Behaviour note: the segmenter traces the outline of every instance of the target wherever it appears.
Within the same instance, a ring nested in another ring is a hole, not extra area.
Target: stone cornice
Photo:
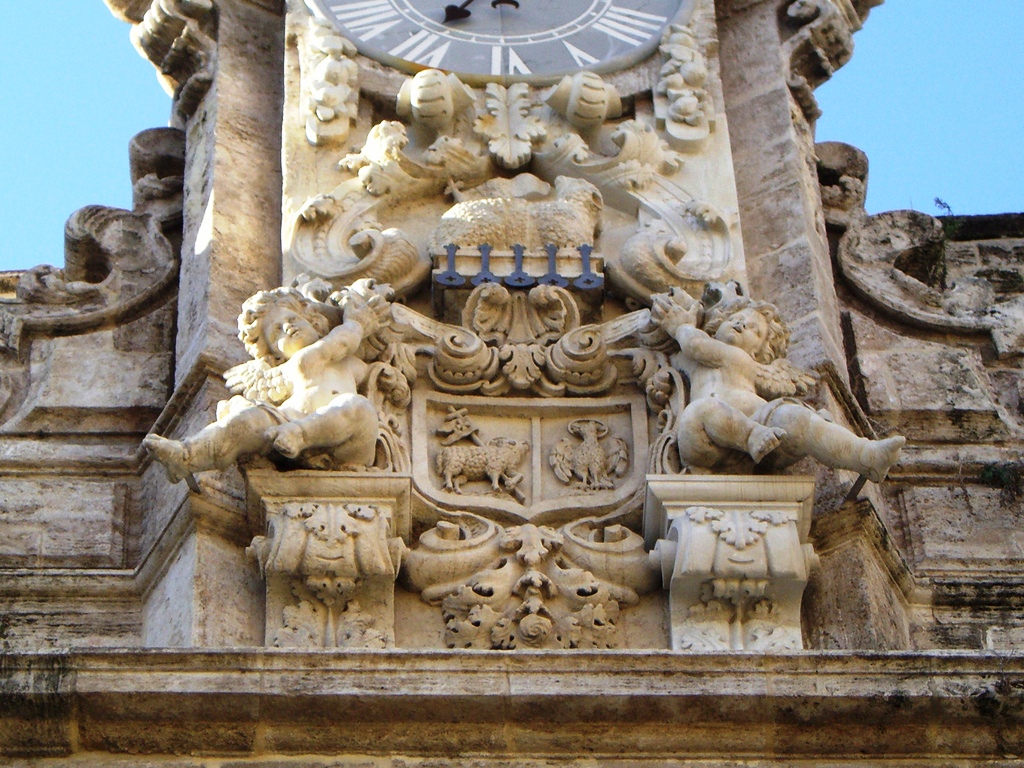
[[[799,653],[773,656],[652,652],[505,653],[393,652],[300,653],[262,650],[244,651],[125,650],[5,655],[0,687],[0,754],[30,756],[103,753],[282,754],[504,755],[547,757],[578,755],[582,746],[590,757],[623,755],[642,760],[682,755],[721,758],[756,754],[787,758],[1009,758],[1024,751],[1024,655],[953,653]]]

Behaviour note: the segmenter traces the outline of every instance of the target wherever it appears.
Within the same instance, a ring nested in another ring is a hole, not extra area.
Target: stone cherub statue
[[[315,302],[293,288],[279,288],[255,294],[244,303],[238,319],[239,336],[253,360],[228,370],[224,379],[235,396],[218,404],[217,421],[181,441],[171,440],[154,434],[146,437],[143,445],[165,467],[170,481],[191,480],[191,472],[225,468],[247,456],[275,452],[291,460],[303,456],[316,465],[318,452],[334,466],[364,468],[373,465],[379,431],[377,407],[358,390],[367,378],[368,365],[356,354],[363,340],[379,329],[390,316],[390,288],[362,280],[332,295],[333,305]],[[343,321],[334,328],[326,312],[339,310]]]
[[[737,295],[722,298],[708,308],[678,288],[669,293],[652,296],[651,318],[676,340],[680,349],[671,361],[689,380],[689,401],[675,417],[673,427],[681,461],[686,465],[717,470],[735,463],[739,451],[764,468],[779,469],[809,456],[830,467],[853,471],[879,483],[896,460],[906,439],[898,435],[877,441],[860,437],[794,397],[808,393],[816,378],[794,366],[785,359],[790,334],[774,305]]]

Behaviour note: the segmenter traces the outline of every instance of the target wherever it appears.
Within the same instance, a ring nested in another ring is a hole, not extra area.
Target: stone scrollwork
[[[394,586],[404,549],[401,539],[392,535],[389,514],[371,504],[302,502],[285,504],[268,514],[268,535],[254,538],[247,552],[257,563],[268,584],[267,644],[280,647],[319,648],[386,648],[394,645]]]
[[[132,40],[142,55],[152,62],[174,95],[176,115],[182,123],[192,115],[212,84],[216,65],[216,44],[214,26],[213,0],[153,0],[141,21],[131,32]]]
[[[460,394],[502,395],[512,391],[531,392],[548,397],[595,394],[609,391],[616,381],[617,371],[608,354],[607,344],[618,339],[618,333],[629,333],[622,322],[580,326],[580,311],[568,290],[549,285],[538,285],[528,291],[510,290],[498,283],[486,282],[476,287],[470,295],[463,312],[463,328],[437,322],[404,308],[398,310],[399,321],[433,339],[436,346],[427,372],[438,390]]]
[[[808,540],[813,486],[811,479],[787,477],[771,483],[752,478],[680,479],[652,476],[649,483],[645,529],[649,539],[658,538],[650,557],[661,564],[664,587],[669,590],[672,644],[673,650],[769,652],[802,648],[800,613],[801,595],[819,560]]]
[[[585,519],[559,529],[529,524],[506,528],[471,514],[458,514],[442,521],[421,536],[419,545],[408,553],[404,571],[406,582],[428,603],[440,606],[445,622],[445,642],[449,648],[530,649],[610,648],[619,646],[617,621],[621,608],[639,603],[640,596],[657,588],[658,574],[644,549],[642,538],[620,525],[605,525],[594,519]]]
[[[732,262],[732,251],[728,224],[723,216],[709,205],[693,201],[672,206],[659,212],[659,216],[641,215],[641,223],[634,234],[625,242],[620,252],[607,258],[606,270],[610,283],[621,295],[640,303],[648,303],[652,294],[667,291],[676,286],[698,291],[705,282],[716,280],[725,275]]]
[[[633,119],[616,124],[607,138],[611,145],[610,154],[594,150],[581,135],[567,133],[555,139],[547,149],[536,153],[536,165],[547,177],[572,176],[586,179],[596,185],[608,200],[627,210],[635,209],[638,201],[633,194],[651,187],[658,175],[672,175],[682,167],[682,160],[665,142],[649,124]]]
[[[883,0],[868,0],[856,3],[851,0],[792,0],[785,9],[785,25],[796,28],[784,43],[783,52],[790,62],[789,88],[807,119],[814,120],[821,114],[813,90],[829,79],[841,67],[848,62],[853,53],[853,34],[861,29],[871,7],[880,5]]]
[[[843,276],[858,294],[875,306],[898,320],[931,330],[953,333],[990,332],[998,355],[1003,357],[1019,353],[1024,336],[1024,301],[1019,294],[997,302],[992,285],[986,280],[965,275],[954,279],[948,287],[944,285],[945,255],[947,241],[942,222],[926,214],[913,211],[894,211],[867,217],[853,224],[839,243],[838,262]]]
[[[816,560],[809,543],[801,546],[794,536],[796,526],[784,513],[776,511],[725,510],[694,506],[673,521],[666,540],[660,541],[655,552],[664,558],[667,582],[672,593],[673,649],[702,651],[739,650],[764,652],[801,649],[799,602],[793,600],[793,590],[801,591]]]
[[[152,303],[155,297],[172,284],[177,274],[178,256],[164,232],[161,219],[153,215],[99,206],[89,206],[75,212],[68,220],[65,230],[65,265],[62,269],[43,264],[21,274],[16,287],[17,303],[6,305],[0,313],[0,348],[18,349],[25,333],[44,333],[80,331],[105,323],[114,322]]]
[[[418,158],[405,151],[410,141],[405,125],[397,121],[385,121],[372,128],[361,150],[344,158],[339,166],[356,175],[367,192],[374,197],[387,197],[391,203],[428,196],[442,192],[452,183],[478,184],[489,178],[490,159],[467,148],[459,138],[443,135],[428,146]]]
[[[401,229],[385,226],[372,218],[372,206],[356,206],[346,214],[347,206],[328,194],[310,199],[299,213],[293,233],[291,255],[306,269],[329,280],[335,286],[351,284],[362,279],[372,279],[391,284],[397,296],[404,296],[419,286],[430,272],[430,261]]]
[[[341,37],[330,23],[314,16],[309,19],[307,37],[303,52],[302,78],[305,95],[305,133],[309,143],[317,146],[338,145],[347,139],[358,110],[358,67],[353,59],[357,49],[352,43]]]
[[[341,182],[332,191],[309,196],[288,219],[284,236],[289,258],[298,265],[298,271],[315,273],[341,286],[366,277],[390,283],[400,297],[414,290],[429,275],[430,259],[404,230],[380,222],[401,203],[438,197],[451,187],[478,185],[493,176],[494,164],[488,154],[473,143],[467,120],[473,101],[471,91],[451,75],[427,69],[405,83],[398,97],[396,112],[412,121],[409,127],[397,120],[385,120],[371,127],[360,149],[339,160],[338,168],[356,178]],[[345,111],[344,123],[347,127],[351,116]]]

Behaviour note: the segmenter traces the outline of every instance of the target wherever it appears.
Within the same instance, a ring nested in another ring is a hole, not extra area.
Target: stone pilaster
[[[756,298],[770,298],[790,321],[793,332],[792,358],[807,367],[831,366],[846,376],[838,308],[822,214],[814,154],[813,127],[792,94],[790,62],[785,58],[781,25],[786,15],[780,0],[735,0],[717,4],[723,82],[740,206],[740,217],[750,286]]]

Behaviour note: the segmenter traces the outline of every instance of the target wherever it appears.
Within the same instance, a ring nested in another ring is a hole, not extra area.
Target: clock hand
[[[474,0],[465,0],[459,5],[450,4],[445,7],[445,12],[444,23],[467,18],[472,14],[467,8]]]
[[[467,8],[474,0],[465,0],[460,5],[450,4],[444,7],[445,12],[444,23],[468,18],[472,13]],[[510,5],[518,9],[519,5],[518,0],[491,0],[491,7],[496,8],[500,5]]]

